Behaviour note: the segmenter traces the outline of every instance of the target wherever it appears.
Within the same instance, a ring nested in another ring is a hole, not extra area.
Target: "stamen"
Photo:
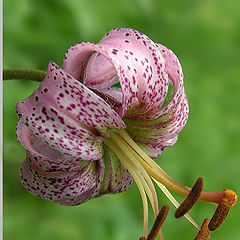
[[[159,182],[166,186],[169,189],[174,191],[179,194],[187,196],[191,190],[192,189],[181,184],[171,177],[154,161],[140,148],[128,134],[125,130],[120,130],[116,132],[112,131],[110,133],[111,137],[128,144],[128,146],[125,143],[125,147],[130,147],[134,151],[135,155],[135,160],[139,161],[139,163],[143,166],[150,176],[154,178]],[[201,200],[215,203],[219,203],[223,197],[224,193],[212,192],[206,192],[202,191],[199,200]]]
[[[105,142],[115,153],[120,160],[123,165],[130,173],[138,187],[142,199],[143,209],[143,231],[143,235],[146,236],[147,236],[148,224],[148,206],[146,194],[145,190],[141,181],[141,179],[139,179],[138,172],[133,167],[130,161],[127,161],[128,157],[125,155],[124,154],[122,150],[118,148],[118,145],[113,141],[110,142],[106,141]]]
[[[128,156],[124,158],[127,160],[128,160],[129,164],[131,164],[136,169],[136,173],[137,173],[140,179],[142,179],[142,182],[146,192],[148,196],[154,212],[155,217],[157,217],[158,213],[158,201],[156,191],[151,179],[146,171],[143,167],[138,161],[134,161],[134,157],[132,153],[133,152],[128,149],[124,149],[126,150],[125,154]]]
[[[224,220],[231,206],[233,206],[237,200],[237,194],[230,190],[222,192],[208,192],[202,191],[203,185],[203,179],[199,178],[192,189],[185,186],[179,183],[171,177],[138,146],[125,130],[109,130],[109,137],[105,140],[105,144],[114,152],[124,166],[130,173],[135,181],[142,197],[144,217],[143,236],[140,240],[148,240],[147,236],[148,212],[147,195],[154,210],[155,217],[158,211],[157,197],[155,189],[151,179],[153,179],[173,204],[178,208],[175,214],[178,217],[185,216],[195,227],[199,229],[198,225],[194,221],[187,213],[191,209],[198,199],[214,203],[218,203],[219,205],[212,218],[208,226],[210,231],[215,230]],[[187,197],[181,205],[176,201],[167,188]]]
[[[156,237],[162,225],[165,220],[169,210],[169,206],[165,205],[164,205],[160,211],[157,217],[149,234],[147,238],[147,240],[154,240]]]
[[[201,176],[200,179],[199,177],[189,193],[187,197],[178,208],[175,213],[175,217],[177,218],[181,217],[187,213],[193,206],[199,198],[201,194],[203,187],[203,179]]]
[[[155,182],[166,196],[177,209],[180,205],[177,201],[168,190],[164,185],[154,179],[153,179]],[[185,214],[184,216],[192,225],[198,229],[200,229],[200,228],[197,223],[193,220],[189,214]]]
[[[124,157],[119,157],[121,162],[126,161],[135,165],[135,169],[139,169],[135,172],[136,174],[139,170],[143,176],[147,182],[151,190],[153,198],[155,203],[157,198],[155,190],[151,185],[151,180],[149,180],[149,174],[153,179],[160,187],[164,193],[170,200],[172,202],[176,202],[175,206],[177,207],[180,206],[164,185],[160,184],[159,177],[166,180],[165,175],[169,176],[151,159],[147,156],[129,136],[126,132],[120,132],[125,134],[123,136],[117,131],[109,131],[109,138],[105,140],[105,144],[109,146],[116,154],[120,151],[124,154]],[[161,172],[156,172],[152,175],[152,171],[156,171],[148,164],[153,163],[158,167],[164,172],[164,177]],[[185,216],[195,227],[199,229],[198,225],[194,221],[187,213]],[[144,156],[149,159],[148,160],[150,163],[146,163]],[[167,179],[167,182],[176,186],[175,183],[170,183],[170,179]],[[156,208],[154,205],[154,212],[156,217]],[[188,187],[184,190],[188,193]],[[161,181],[162,183],[166,183],[165,181]],[[139,149],[136,151],[135,147]],[[169,184],[165,184],[168,186],[169,188]],[[164,190],[161,188],[164,187]],[[182,184],[178,184],[178,186]],[[150,200],[151,203],[151,197]]]
[[[213,231],[217,229],[222,223],[226,217],[230,209],[236,202],[238,198],[236,194],[236,193],[231,190],[226,189],[225,191],[224,189],[224,196],[222,200],[218,206],[213,216],[210,221],[209,225],[208,226],[209,230]]]
[[[210,219],[206,218],[206,220],[205,218],[201,226],[200,230],[194,240],[208,240],[210,236],[211,232],[208,227],[208,226]]]
[[[132,149],[124,147],[120,141],[119,141],[116,143],[113,138],[110,143],[107,139],[105,142],[111,149],[114,144],[116,149],[117,145],[120,145],[120,148],[118,148],[117,152],[122,152],[123,155],[124,153],[124,157],[120,158],[118,158],[122,161],[126,161],[127,159],[128,164],[129,164],[134,168],[136,173],[142,181],[142,183],[148,196],[154,212],[155,217],[157,217],[158,213],[158,201],[156,191],[154,186],[150,177],[146,171],[141,164],[137,161],[135,161],[134,153]],[[124,151],[122,149],[123,147]]]
[[[128,134],[127,132],[123,130],[119,130],[119,133],[122,138],[122,141],[125,141],[134,151],[136,160],[138,160],[148,173],[149,175],[153,177],[158,181],[165,185],[166,186],[170,189],[178,193],[183,195],[187,195],[189,193],[190,189],[184,186],[171,177],[155,162],[140,148]],[[117,136],[112,135],[113,138]]]

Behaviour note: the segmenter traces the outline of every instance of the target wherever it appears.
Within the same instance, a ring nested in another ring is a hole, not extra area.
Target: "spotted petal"
[[[167,104],[159,110],[154,112],[153,114],[155,118],[158,118],[164,115],[166,115],[170,112],[175,108],[176,108],[182,97],[182,95],[185,95],[184,91],[183,82],[183,73],[181,65],[178,59],[174,53],[171,50],[164,46],[160,44],[156,44],[156,47],[157,45],[159,50],[160,50],[165,62],[166,68],[167,73],[169,78],[170,84],[173,85],[174,89],[173,95],[171,99],[168,104]],[[186,97],[187,96],[183,97],[186,98]]]
[[[67,171],[77,171],[89,162],[82,159],[78,158],[64,153],[51,147],[40,139],[40,138],[34,135],[27,127],[23,122],[19,121],[17,125],[17,132],[16,132],[18,140],[23,146],[26,149],[28,161],[33,164],[42,171],[48,172]]]
[[[160,154],[164,151],[165,147],[169,147],[173,145],[177,142],[178,136],[176,136],[166,141],[162,141],[161,143],[149,143],[149,140],[144,142],[144,140],[142,141],[138,141],[137,143],[140,148],[149,156],[153,159],[157,158]]]
[[[74,205],[82,203],[92,198],[109,193],[118,193],[126,190],[130,186],[132,179],[130,175],[113,153],[106,147],[105,149],[103,158],[95,161],[83,161],[85,160],[71,158],[56,150],[50,147],[35,136],[32,133],[22,122],[19,122],[17,134],[18,138],[27,151],[27,156],[21,167],[21,177],[23,185],[34,194],[42,198],[48,199],[64,205]]]
[[[141,121],[129,121],[131,120],[126,121],[128,127],[127,130],[131,137],[138,143],[146,145],[146,148],[153,148],[152,150],[153,152],[155,148],[159,154],[163,151],[164,147],[173,145],[176,141],[176,137],[185,125],[187,120],[188,114],[188,106],[185,94],[183,94],[179,104],[177,105],[177,109],[172,110],[169,114],[156,120],[151,122]]]
[[[170,84],[174,86],[174,91],[170,100],[165,106],[160,109],[156,110],[151,110],[151,113],[154,120],[149,121],[139,120],[126,119],[125,121],[128,127],[128,131],[131,136],[150,156],[154,158],[158,156],[163,151],[165,147],[173,145],[177,141],[177,136],[182,129],[185,125],[188,117],[189,110],[187,101],[183,86],[183,75],[181,66],[178,59],[172,51],[165,47],[159,44],[157,44],[163,55],[165,62],[167,72],[170,80]]]
[[[47,75],[36,91],[28,98],[22,101],[17,104],[17,111],[21,121],[24,122],[33,133],[50,146],[64,153],[87,160],[95,160],[101,158],[103,154],[102,143],[106,136],[107,128],[113,128],[117,129],[126,127],[124,123],[117,113],[102,99],[62,70],[55,64],[55,63],[50,62]]]
[[[72,46],[65,55],[63,64],[64,70],[80,81],[92,88],[97,88],[101,91],[104,87],[109,90],[112,83],[119,81],[121,85],[122,95],[122,106],[118,111],[121,116],[134,118],[143,116],[146,119],[152,119],[152,115],[147,113],[153,109],[157,109],[163,104],[168,88],[168,81],[163,58],[157,46],[153,41],[143,34],[131,29],[115,29],[106,34],[104,38],[96,45],[91,43],[82,43]]]
[[[48,173],[43,171],[31,162],[28,155],[27,158],[23,163],[21,169],[21,177],[23,185],[30,191],[34,194],[42,198],[49,199],[61,204],[66,205],[76,205],[84,202],[98,195],[102,183],[104,170],[101,160],[95,161],[88,161],[86,166],[83,166],[78,172],[70,171],[66,172]]]

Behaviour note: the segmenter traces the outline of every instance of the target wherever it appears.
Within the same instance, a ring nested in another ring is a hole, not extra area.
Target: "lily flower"
[[[21,168],[21,177],[23,185],[34,194],[42,198],[51,200],[64,205],[78,205],[90,199],[109,193],[119,193],[128,189],[134,179],[140,192],[143,204],[144,219],[143,236],[147,237],[148,225],[148,211],[147,196],[151,204],[156,217],[158,213],[158,201],[153,179],[173,203],[178,206],[175,200],[167,189],[172,190],[187,197],[191,189],[179,183],[168,175],[154,160],[163,152],[164,148],[171,146],[176,143],[178,135],[186,123],[188,116],[189,109],[183,85],[183,73],[179,61],[172,51],[160,44],[154,42],[144,34],[132,29],[116,29],[107,33],[98,44],[87,42],[79,43],[73,46],[66,52],[63,62],[63,70],[53,62],[49,63],[47,75],[31,96],[17,103],[17,111],[19,118],[17,129],[17,136],[27,153]],[[224,197],[224,193],[201,192],[199,199],[216,203],[220,203]],[[186,215],[194,225],[198,227],[190,217]]]

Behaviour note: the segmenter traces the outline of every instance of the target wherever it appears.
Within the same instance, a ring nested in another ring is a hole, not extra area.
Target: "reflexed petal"
[[[117,113],[102,99],[62,70],[52,61],[49,65],[48,73],[38,89],[28,98],[18,103],[17,107],[17,111],[21,120],[27,125],[32,132],[52,147],[68,154],[87,160],[95,160],[101,158],[103,153],[102,146],[102,142],[106,136],[105,135],[107,128],[123,128],[126,126]]]
[[[121,116],[127,116],[133,118],[139,118],[152,119],[151,115],[147,113],[152,109],[158,108],[163,104],[168,88],[168,81],[163,58],[156,44],[143,34],[131,29],[117,29],[109,32],[105,36],[97,45],[90,43],[82,43],[72,46],[66,53],[63,64],[64,70],[80,81],[85,81],[88,86],[96,89],[98,84],[102,86],[98,88],[102,90],[103,80],[111,83],[104,86],[109,87],[116,79],[116,75],[121,85],[122,93],[122,108],[119,112]],[[102,69],[99,67],[103,65]]]
[[[77,172],[65,172],[47,173],[43,171],[36,166],[27,158],[23,163],[21,169],[21,177],[23,185],[30,191],[34,194],[42,198],[48,199],[64,205],[76,205],[85,202],[91,198],[95,197],[99,194],[99,190],[101,186],[104,174],[104,168],[101,160],[97,161],[88,161],[87,166],[83,166],[81,170]]]
[[[147,36],[133,29],[115,29],[106,34],[104,38],[98,43],[105,48],[110,48],[109,52],[114,51],[115,53],[113,57],[116,62],[119,62],[119,66],[121,66],[125,78],[123,84],[121,81],[122,90],[127,87],[127,91],[123,91],[123,95],[125,95],[127,103],[131,104],[131,100],[133,97],[138,98],[139,104],[137,111],[129,111],[127,116],[133,118],[141,118],[141,114],[143,114],[145,119],[153,119],[148,113],[151,109],[159,108],[163,104],[168,88],[168,79],[165,70],[164,61],[160,51],[154,42]],[[132,91],[132,88],[128,89],[129,82],[134,83],[135,80],[137,83],[137,92]]]
[[[157,45],[161,51],[165,61],[166,67],[170,82],[174,87],[174,91],[172,96],[169,102],[165,106],[160,109],[153,110],[151,113],[154,120],[149,121],[139,120],[134,121],[130,119],[124,119],[128,127],[128,131],[131,136],[148,154],[154,158],[160,154],[166,146],[170,146],[174,144],[177,140],[177,136],[182,129],[186,123],[188,116],[189,109],[186,97],[183,86],[183,75],[181,66],[177,58],[172,51],[161,45],[157,43]]]
[[[109,193],[118,193],[127,190],[131,184],[132,178],[128,171],[124,168],[114,153],[105,146],[104,158],[96,161],[86,161],[78,159],[70,159],[66,156],[45,144],[37,138],[32,136],[33,135],[21,121],[18,127],[18,138],[27,150],[27,156],[25,161],[23,162],[21,170],[21,177],[23,185],[34,194],[42,198],[49,199],[64,205],[74,205],[82,203],[89,199]]]
[[[90,58],[88,63],[87,64],[85,72],[84,85],[91,87],[95,87],[97,89],[106,89],[110,87],[115,83],[119,81],[116,75],[116,71],[113,66],[112,64],[105,56],[98,53],[94,53]]]
[[[141,149],[150,157],[153,159],[157,158],[164,150],[166,146],[167,147],[171,146],[175,144],[178,138],[177,136],[173,138],[168,140],[169,141],[162,142],[159,144],[151,145],[153,144],[149,143],[136,142]]]
[[[184,93],[183,82],[183,74],[181,65],[178,59],[174,53],[169,49],[161,44],[157,44],[158,47],[165,61],[166,70],[169,78],[170,83],[174,86],[174,92],[172,98],[167,105],[166,105],[161,109],[156,109],[156,111],[152,113],[155,119],[167,114],[175,108],[176,108],[181,98]]]
[[[131,120],[126,121],[127,126],[128,126],[127,130],[129,134],[136,142],[145,144],[149,144],[153,146],[156,145],[158,146],[159,144],[165,146],[171,145],[175,143],[175,138],[179,133],[185,125],[188,117],[188,111],[189,111],[186,97],[184,92],[181,98],[179,104],[177,105],[177,109],[174,109],[167,115],[154,121],[129,121]]]
[[[41,141],[39,137],[34,136],[32,132],[28,129],[26,125],[19,120],[17,127],[17,137],[19,141],[27,151],[27,156],[29,160],[36,166],[44,171],[48,172],[67,171],[77,171],[84,166],[88,164],[88,161],[84,161],[79,158],[73,157],[66,154],[51,147],[47,144],[45,142]]]

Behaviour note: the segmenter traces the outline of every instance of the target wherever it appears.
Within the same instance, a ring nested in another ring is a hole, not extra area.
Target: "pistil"
[[[144,221],[143,228],[143,234],[145,238],[147,236],[148,224],[148,207],[146,195],[147,192],[147,194],[151,204],[154,211],[155,216],[157,216],[158,210],[158,204],[156,192],[153,184],[150,178],[146,172],[138,163],[134,163],[134,162],[130,160],[131,154],[131,152],[124,152],[122,148],[119,148],[119,146],[116,142],[111,139],[106,139],[105,143],[111,150],[115,152],[116,156],[118,157],[125,168],[129,171],[137,185],[138,188],[142,199],[143,205],[143,223]],[[139,168],[135,167],[138,166]]]
[[[216,230],[222,223],[226,217],[231,207],[234,206],[238,198],[236,194],[236,193],[231,190],[226,189],[224,192],[224,196],[217,208],[213,216],[210,221],[209,225],[209,229],[212,231]]]
[[[173,191],[182,195],[187,196],[192,189],[181,184],[171,177],[155,162],[144,152],[142,150],[134,141],[128,134],[125,130],[109,130],[109,138],[104,142],[106,143],[111,141],[109,139],[116,142],[123,151],[129,150],[133,156],[134,159],[130,160],[134,162],[139,162],[149,175],[156,180],[161,183],[169,189]],[[208,192],[202,191],[199,200],[202,200],[215,203],[220,203],[224,196],[224,193],[220,192]]]
[[[230,208],[237,200],[237,194],[230,190],[223,192],[206,192],[202,191],[203,183],[203,179],[199,178],[192,189],[181,184],[171,177],[138,146],[125,130],[117,130],[113,129],[108,132],[109,136],[105,141],[105,143],[117,156],[125,168],[129,171],[137,185],[143,202],[143,216],[144,220],[143,233],[143,239],[147,238],[148,222],[148,211],[147,196],[148,196],[154,212],[155,217],[157,218],[158,210],[158,202],[155,188],[152,182],[153,179],[171,202],[178,208],[177,213],[177,218],[184,215],[197,229],[201,229],[194,221],[187,213],[191,209],[198,199],[219,204],[219,205],[209,225],[209,229],[213,230],[219,226],[225,218]],[[180,205],[171,194],[168,189],[172,190],[179,194],[187,196],[184,202]]]

